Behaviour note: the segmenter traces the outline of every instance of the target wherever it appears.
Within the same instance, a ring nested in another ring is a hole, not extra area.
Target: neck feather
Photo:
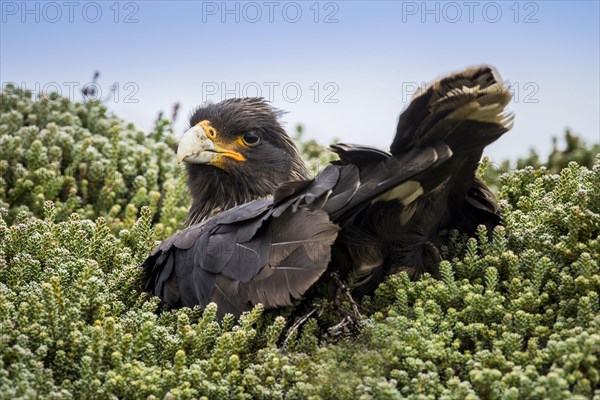
[[[283,171],[270,179],[259,179],[255,176],[240,174],[230,174],[216,167],[203,165],[187,165],[188,186],[192,199],[192,203],[185,224],[187,226],[199,223],[223,211],[251,201],[272,196],[277,186],[286,181],[308,179],[308,173],[304,164],[297,163],[288,171]]]

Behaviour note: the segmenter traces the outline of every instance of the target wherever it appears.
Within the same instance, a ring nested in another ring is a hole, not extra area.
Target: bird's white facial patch
[[[405,207],[411,203],[424,193],[423,187],[421,185],[418,181],[408,181],[383,194],[374,200],[373,202],[399,200]]]

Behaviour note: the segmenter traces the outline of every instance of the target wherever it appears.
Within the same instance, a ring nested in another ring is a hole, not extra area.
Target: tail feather
[[[415,95],[409,106],[400,116],[394,140],[391,146],[391,154],[398,155],[418,147],[427,146],[440,141],[458,142],[457,136],[466,140],[461,143],[464,148],[486,146],[512,127],[512,115],[503,111],[511,98],[511,94],[494,67],[485,66],[466,70],[449,76],[434,83]],[[460,153],[461,145],[452,147],[453,153]]]
[[[502,222],[492,193],[480,179],[474,175],[485,147],[496,140],[511,128],[513,116],[504,110],[511,98],[510,92],[493,67],[483,66],[452,74],[435,82],[414,96],[410,104],[400,116],[395,137],[390,148],[393,158],[401,158],[419,149],[444,145],[448,146],[451,156],[448,160],[411,178],[413,184],[418,190],[405,197],[402,190],[393,190],[380,197],[362,216],[354,231],[349,229],[342,231],[342,239],[357,244],[367,230],[372,238],[383,240],[382,257],[379,264],[372,262],[372,257],[368,257],[371,248],[369,244],[341,250],[348,259],[357,259],[360,280],[354,288],[358,295],[371,293],[384,276],[403,270],[414,276],[427,272],[435,274],[441,257],[436,247],[445,240],[445,232],[456,228],[471,235],[480,223],[490,227]],[[399,189],[412,190],[408,186]]]
[[[496,69],[490,66],[482,66],[465,70],[448,76],[432,84],[417,94],[409,106],[400,117],[395,138],[391,147],[392,154],[399,155],[411,150],[442,141],[450,147],[454,155],[452,159],[445,167],[442,173],[451,178],[446,187],[448,205],[450,212],[451,226],[472,232],[478,224],[494,225],[500,221],[492,192],[474,175],[485,147],[496,140],[512,127],[514,114],[504,111],[512,96],[509,89],[503,81]]]

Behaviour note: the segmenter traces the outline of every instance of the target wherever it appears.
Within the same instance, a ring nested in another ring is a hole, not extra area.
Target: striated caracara
[[[417,94],[402,114],[389,152],[358,145],[338,144],[331,147],[341,157],[311,180],[295,146],[278,121],[278,113],[261,99],[252,98],[227,100],[200,108],[191,116],[190,128],[182,137],[177,154],[178,161],[186,164],[189,188],[193,201],[187,220],[188,227],[168,238],[156,248],[144,263],[144,287],[172,308],[217,303],[220,315],[227,313],[238,315],[261,302],[268,309],[290,305],[323,276],[334,272],[342,278],[354,277],[352,290],[359,295],[372,292],[386,276],[403,270],[415,277],[425,272],[436,274],[440,258],[438,250],[452,228],[472,234],[479,224],[494,226],[501,221],[491,191],[474,175],[484,148],[510,129],[513,116],[503,110],[512,97],[494,67],[483,66],[465,70],[442,78]]]

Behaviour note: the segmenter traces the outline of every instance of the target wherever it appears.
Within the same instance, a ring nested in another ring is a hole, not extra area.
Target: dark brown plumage
[[[220,135],[223,142],[233,143],[241,135],[252,133],[260,137],[261,142],[258,146],[245,148],[238,146],[246,161],[239,162],[230,158],[223,158],[221,167],[208,164],[185,164],[188,180],[188,186],[193,202],[185,224],[189,225],[197,223],[219,212],[247,202],[272,195],[279,184],[289,180],[309,179],[308,171],[293,142],[277,120],[283,114],[259,98],[226,99],[218,104],[209,104],[196,110],[190,118],[190,126],[194,126],[202,121],[210,121],[212,126]]]
[[[336,272],[343,278],[351,274],[359,279],[352,290],[358,294],[369,293],[389,274],[404,270],[416,276],[424,272],[435,273],[440,259],[437,249],[449,229],[457,228],[470,233],[480,224],[494,225],[499,222],[498,209],[489,190],[474,174],[484,147],[510,129],[511,117],[503,112],[511,96],[493,68],[481,66],[441,79],[415,97],[401,116],[390,153],[362,146],[340,144],[331,147],[341,159],[328,167],[313,180],[308,180],[304,166],[294,146],[277,121],[277,114],[260,99],[231,100],[199,109],[191,119],[192,128],[182,138],[177,157],[187,163],[188,181],[193,200],[188,221],[194,224],[164,241],[144,263],[144,286],[171,307],[205,305],[212,300],[218,304],[220,314],[227,312],[237,315],[260,302],[267,308],[287,306],[302,295],[327,271]]]

